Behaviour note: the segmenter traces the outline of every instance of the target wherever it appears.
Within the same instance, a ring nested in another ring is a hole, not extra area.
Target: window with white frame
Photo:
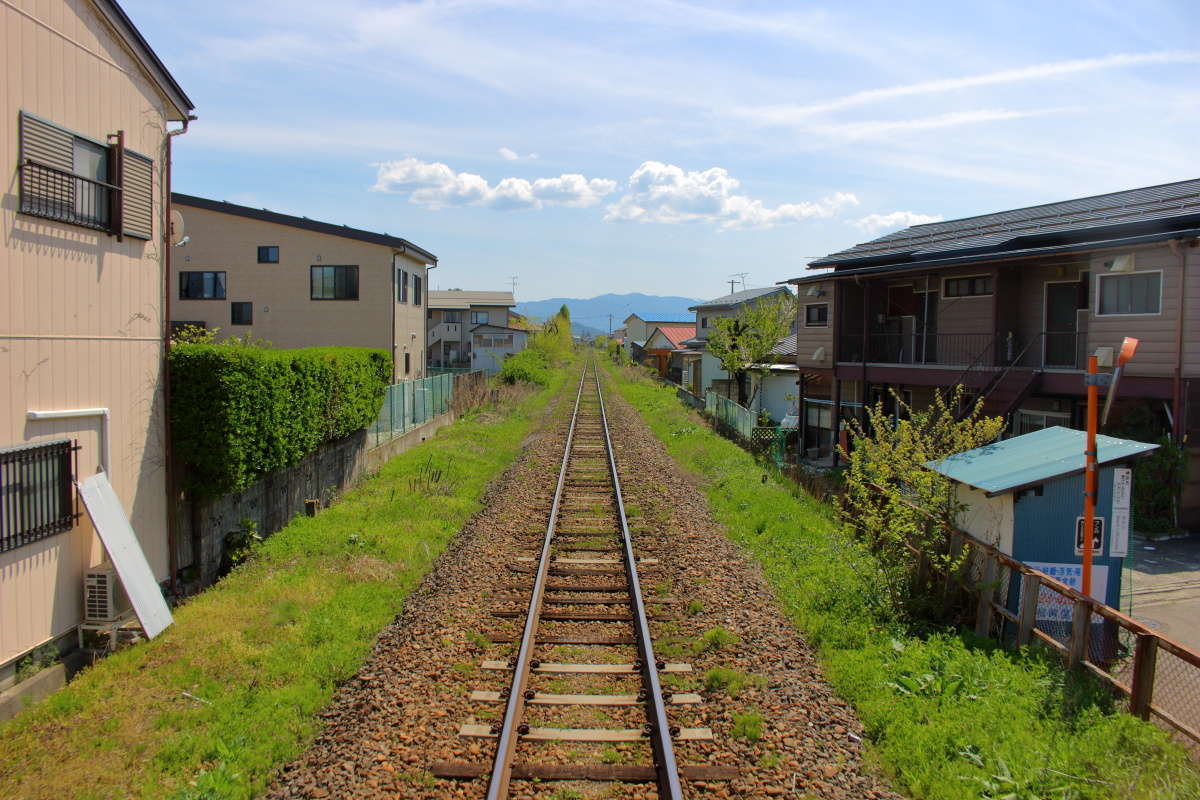
[[[1144,272],[1140,273],[1099,275],[1097,314],[1102,315],[1145,314],[1159,314],[1161,309],[1162,272]]]
[[[1050,427],[1057,426],[1070,427],[1070,414],[1066,412],[1043,411],[1019,409],[1014,416],[1014,435],[1020,435],[1037,431]]]

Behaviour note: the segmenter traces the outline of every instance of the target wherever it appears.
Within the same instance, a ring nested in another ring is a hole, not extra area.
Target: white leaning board
[[[147,637],[153,638],[173,623],[173,618],[122,506],[104,472],[99,472],[76,484],[87,511],[113,563]]]

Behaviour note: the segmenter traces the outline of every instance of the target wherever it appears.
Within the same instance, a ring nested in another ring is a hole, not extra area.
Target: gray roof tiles
[[[813,261],[810,268],[857,264],[860,260],[881,263],[905,261],[915,262],[965,251],[1006,250],[1005,243],[1018,248],[1031,237],[1052,238],[1052,234],[1083,233],[1142,223],[1161,221],[1168,225],[1200,220],[1200,178],[1000,212],[961,219],[912,226]],[[1109,233],[1102,238],[1113,238]]]
[[[713,299],[689,308],[691,310],[734,306],[744,302],[771,294],[782,293],[790,293],[788,289],[778,286],[743,290]]]

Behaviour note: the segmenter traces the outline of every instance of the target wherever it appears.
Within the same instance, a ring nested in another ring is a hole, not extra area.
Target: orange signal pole
[[[1097,493],[1097,448],[1098,410],[1097,359],[1094,354],[1088,358],[1087,379],[1087,428],[1085,452],[1085,481],[1082,578],[1082,593],[1086,596],[1091,597],[1093,554],[1093,531]]]

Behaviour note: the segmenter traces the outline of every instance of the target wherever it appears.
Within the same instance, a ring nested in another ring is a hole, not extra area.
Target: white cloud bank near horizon
[[[423,161],[411,156],[403,160],[377,163],[377,180],[371,190],[389,193],[408,194],[411,202],[436,209],[465,206],[480,206],[501,210],[538,209],[551,205],[581,208],[598,205],[602,198],[616,190],[617,182],[607,179],[588,179],[578,173],[566,173],[557,177],[528,180],[523,178],[507,177],[492,185],[480,175],[467,172],[457,172],[444,163]]]
[[[814,219],[828,219],[860,203],[853,193],[839,191],[814,201],[787,202],[772,207],[741,192],[741,182],[722,167],[688,171],[676,165],[647,160],[635,169],[624,186],[624,193],[606,208],[602,219],[607,222],[678,224],[697,223],[716,225],[719,230],[762,229]],[[577,173],[566,173],[557,177],[533,179],[506,177],[493,184],[479,174],[457,171],[442,162],[426,162],[411,156],[403,159],[375,164],[378,175],[372,191],[408,195],[410,202],[436,210],[472,206],[503,210],[534,210],[548,207],[591,208],[618,190],[619,182],[605,178],[589,178]],[[895,212],[889,215],[874,214],[883,226],[912,212]],[[933,219],[915,213],[913,219]]]

